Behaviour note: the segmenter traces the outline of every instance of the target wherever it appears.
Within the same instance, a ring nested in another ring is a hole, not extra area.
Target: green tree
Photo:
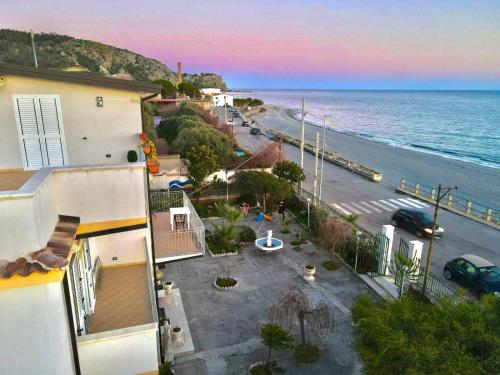
[[[286,351],[292,349],[294,340],[283,328],[276,324],[263,324],[261,328],[261,336],[263,344],[267,346],[268,352],[266,362],[266,366],[268,370],[270,370],[271,364],[271,356],[273,351]]]
[[[190,97],[191,98],[197,98],[201,97],[201,94],[198,88],[192,83],[188,81],[184,81],[179,84],[178,84],[177,88],[178,92],[182,93]]]
[[[161,94],[162,98],[175,98],[177,90],[177,88],[171,81],[163,79],[158,79],[153,81],[153,82],[161,85],[162,87]]]
[[[267,211],[267,203],[274,204],[294,194],[293,193],[290,183],[286,180],[280,179],[273,175],[266,172],[252,171],[242,171],[237,174],[236,179],[236,184],[239,189],[255,196],[263,202],[264,211]]]
[[[373,301],[369,295],[359,296],[352,309],[352,318],[355,325],[355,341],[358,352],[364,361],[366,374],[437,374],[441,375],[454,374],[468,375],[497,373],[500,366],[500,298],[493,295],[483,297],[480,303],[468,302],[453,303],[450,299],[442,298],[435,304],[420,301],[409,295],[399,300]]]
[[[192,146],[186,153],[188,176],[193,182],[194,187],[197,188],[201,186],[205,178],[215,171],[219,168],[219,159],[212,150],[205,145],[202,145],[196,148]]]
[[[301,182],[305,180],[305,175],[303,170],[297,163],[288,160],[284,160],[275,164],[272,170],[273,174],[288,181],[292,183],[297,183]]]

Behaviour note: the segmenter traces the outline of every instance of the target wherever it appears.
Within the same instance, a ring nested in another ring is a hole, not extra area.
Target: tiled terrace
[[[146,264],[137,264],[103,268],[101,280],[100,284],[96,291],[96,304],[95,313],[91,316],[88,328],[88,334],[96,333],[136,326],[151,323],[153,322],[152,309],[148,285]]]
[[[29,171],[17,170],[8,169],[10,170],[0,170],[0,191],[10,191],[17,190],[23,186],[34,173],[34,171]]]

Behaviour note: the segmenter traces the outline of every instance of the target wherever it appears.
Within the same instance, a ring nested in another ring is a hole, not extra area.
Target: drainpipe
[[[151,245],[152,260],[153,270],[153,280],[155,295],[157,312],[157,316],[159,316],[159,301],[158,292],[156,288],[156,261],[154,240],[152,218],[152,207],[150,197],[150,188],[149,171],[147,167],[146,168],[147,196],[147,204],[150,227]],[[143,119],[144,117],[144,102],[148,100],[157,96],[159,94],[153,94],[140,99],[141,119],[142,131],[145,132],[145,127]],[[164,361],[164,356],[161,337],[161,331],[158,323],[158,340],[160,352],[160,362],[163,363]]]

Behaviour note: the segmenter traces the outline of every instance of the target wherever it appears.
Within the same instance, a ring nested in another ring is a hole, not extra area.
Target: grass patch
[[[322,264],[325,269],[329,271],[333,271],[339,268],[340,266],[335,261],[331,260],[327,260],[322,263]]]
[[[301,344],[296,347],[294,353],[294,358],[297,363],[313,363],[318,361],[320,357],[320,351],[318,347],[314,345],[306,344]]]
[[[282,229],[280,233],[283,234],[289,234],[290,232],[291,231],[287,228],[283,228],[285,229]]]
[[[293,240],[289,243],[291,243],[291,245],[296,247],[301,245],[303,243],[299,240]]]

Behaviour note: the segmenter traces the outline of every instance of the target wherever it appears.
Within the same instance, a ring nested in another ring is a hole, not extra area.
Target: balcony
[[[174,191],[172,192],[152,192],[150,196],[152,207],[152,220],[155,257],[156,262],[159,263],[180,259],[204,255],[205,251],[205,228],[199,217],[187,196],[183,191]]]

